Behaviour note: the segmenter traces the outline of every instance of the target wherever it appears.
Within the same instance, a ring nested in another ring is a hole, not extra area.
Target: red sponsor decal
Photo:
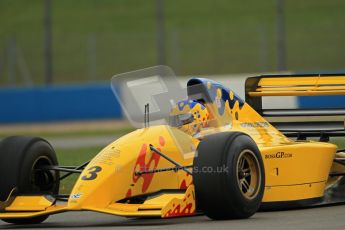
[[[128,189],[128,190],[125,197],[127,198],[131,197],[132,192],[131,189]]]
[[[159,138],[159,142],[162,147],[165,145],[165,140],[161,135]]]
[[[177,205],[173,210],[169,210],[166,214],[165,217],[175,217],[182,216],[193,215],[194,213],[193,211],[192,213],[192,208],[193,204],[191,203],[190,203],[186,205],[186,207],[181,210],[181,205]]]
[[[134,171],[135,172],[139,170],[140,171],[144,171],[156,169],[158,165],[161,156],[152,152],[147,148],[149,147],[147,144],[143,144],[139,153],[139,155],[135,164]],[[147,174],[137,175],[133,174],[133,182],[136,183],[141,177],[144,181],[142,187],[142,193],[146,192],[153,178],[154,174],[155,173],[149,173]],[[165,144],[165,140],[161,135],[159,138],[159,143],[162,148]],[[151,154],[151,155],[150,159],[146,163],[147,154]],[[156,149],[160,150],[159,148]]]
[[[180,189],[187,189],[187,185],[185,180],[183,180],[180,186]]]

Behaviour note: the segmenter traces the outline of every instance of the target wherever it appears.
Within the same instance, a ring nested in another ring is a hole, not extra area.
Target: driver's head
[[[203,104],[193,100],[184,100],[179,102],[178,102],[171,112],[171,116],[173,119],[173,125],[177,127],[183,131],[191,135],[195,135],[197,133],[202,129],[200,128],[206,127],[208,124],[209,113],[206,108]]]

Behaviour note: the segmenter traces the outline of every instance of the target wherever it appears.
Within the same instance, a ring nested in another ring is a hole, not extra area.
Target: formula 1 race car
[[[225,219],[248,218],[260,209],[270,210],[306,207],[344,202],[345,198],[343,194],[345,167],[345,153],[335,145],[327,142],[331,136],[345,136],[344,121],[335,120],[345,114],[344,109],[265,109],[263,97],[292,96],[345,95],[345,75],[297,75],[261,76],[248,78],[245,84],[246,101],[242,100],[235,92],[212,80],[201,78],[193,78],[188,81],[186,90],[180,85],[168,67],[161,66],[113,76],[112,88],[127,117],[138,129],[116,140],[100,151],[96,157],[79,166],[59,166],[53,147],[43,138],[16,136],[3,139],[0,143],[0,219],[6,222],[18,224],[27,223],[39,223],[45,220],[49,215],[69,211],[92,211],[128,217],[159,217],[164,218],[190,216],[202,213],[213,219]],[[59,194],[59,182],[73,173],[81,173],[70,195]],[[307,122],[298,122],[295,118],[304,118]],[[307,140],[310,136],[320,140]],[[322,116],[326,116],[326,121],[322,121]],[[330,122],[330,115],[335,118]],[[311,117],[319,119],[314,121]]]

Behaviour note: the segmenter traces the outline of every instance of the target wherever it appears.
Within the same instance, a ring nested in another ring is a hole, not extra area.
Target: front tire
[[[33,224],[37,224],[41,223],[46,220],[49,216],[50,215],[45,215],[36,217],[28,218],[19,218],[7,219],[3,219],[1,220],[7,223],[19,225]]]
[[[58,165],[57,157],[54,150],[46,140],[40,138],[34,137],[13,136],[5,139],[0,142],[0,173],[1,177],[0,186],[0,200],[5,201],[13,190],[14,189],[15,193],[20,195],[27,194],[33,195],[48,194],[57,194],[59,190],[59,173],[40,169],[45,166]],[[40,223],[45,220],[49,216],[39,216],[32,218],[25,218],[3,219],[4,222],[19,224],[31,224]]]
[[[259,208],[263,197],[265,182],[265,175],[263,161],[259,150],[254,141],[246,134],[239,132],[224,132],[205,137],[198,146],[197,153],[194,162],[193,178],[196,191],[196,196],[198,208],[202,210],[206,215],[212,219],[238,219],[247,218],[253,215]]]

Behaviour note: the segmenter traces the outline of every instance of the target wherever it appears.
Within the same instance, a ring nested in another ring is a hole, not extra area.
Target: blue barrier
[[[110,85],[106,84],[94,84],[90,85],[59,86],[47,87],[17,88],[10,88],[0,89],[0,123],[36,122],[62,121],[71,120],[105,119],[114,118],[122,118],[123,114],[119,103],[113,94]],[[345,108],[345,95],[343,96],[329,96],[297,97],[298,108],[304,109],[319,108]]]
[[[15,88],[0,89],[0,123],[29,122],[42,122],[53,121],[76,120],[98,119],[117,118],[122,118],[122,112],[119,104],[111,89],[110,84],[97,84],[94,85],[60,86],[47,87]]]
[[[298,108],[305,109],[327,108],[345,108],[345,95],[336,95],[332,96],[307,96],[299,97],[297,98],[298,104]]]

